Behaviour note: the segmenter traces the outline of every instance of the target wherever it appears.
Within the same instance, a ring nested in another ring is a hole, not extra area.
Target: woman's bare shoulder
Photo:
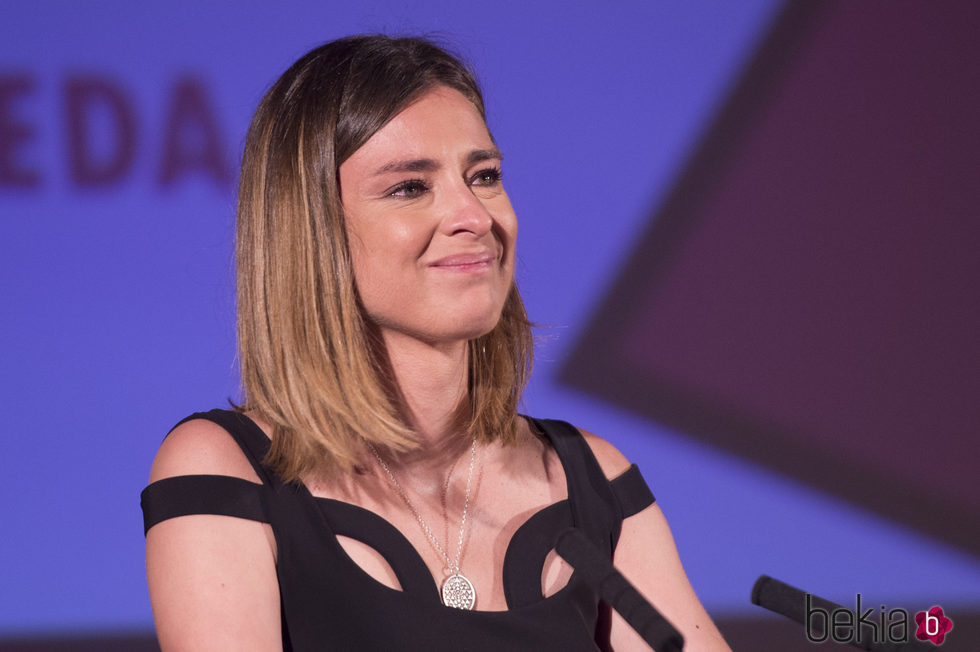
[[[280,601],[276,576],[276,551],[274,537],[268,524],[246,519],[206,513],[175,517],[158,523],[147,532],[146,545],[147,579],[161,649],[200,650],[281,649]],[[182,475],[226,475],[258,482],[258,477],[231,434],[214,422],[204,419],[193,419],[182,423],[168,434],[157,453],[150,475],[150,482]]]
[[[630,468],[631,463],[614,445],[601,437],[581,428],[576,428],[581,432],[605,475],[609,479],[614,479]]]
[[[237,477],[258,482],[259,478],[234,438],[223,427],[212,421],[200,417],[183,422],[171,431],[164,440],[153,462],[149,479],[151,483],[165,478],[186,475],[224,475]]]
[[[624,520],[620,539],[614,554],[614,563],[661,613],[680,630],[691,648],[710,650],[729,650],[727,646],[698,599],[683,569],[666,519],[658,506],[653,504],[640,512]],[[601,437],[579,428],[607,478],[613,479],[629,469],[631,463],[616,447]],[[644,643],[618,614],[614,614],[611,630],[611,639],[614,649],[645,649]]]

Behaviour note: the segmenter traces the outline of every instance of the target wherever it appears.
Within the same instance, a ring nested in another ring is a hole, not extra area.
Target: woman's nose
[[[483,235],[492,229],[493,217],[482,201],[476,195],[468,184],[461,183],[457,186],[454,186],[447,199],[443,224],[446,231],[451,235],[462,232],[470,232],[476,235]]]

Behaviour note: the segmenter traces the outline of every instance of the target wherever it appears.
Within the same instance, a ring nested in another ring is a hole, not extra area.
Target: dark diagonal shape
[[[976,437],[980,418],[980,166],[980,3],[794,2],[787,4],[666,200],[651,213],[651,225],[600,306],[562,372],[563,381],[980,555],[980,446]]]

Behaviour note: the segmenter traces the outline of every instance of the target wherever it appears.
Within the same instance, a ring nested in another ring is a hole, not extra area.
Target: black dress
[[[313,497],[303,485],[285,483],[261,462],[271,442],[257,425],[242,413],[215,410],[186,418],[212,420],[230,433],[248,458],[263,484],[227,476],[199,475],[166,478],[148,486],[141,495],[145,531],[163,520],[189,514],[229,515],[271,524],[278,548],[277,572],[281,596],[283,645],[286,650],[597,650],[605,628],[599,607],[600,596],[624,615],[637,630],[662,627],[653,611],[610,565],[622,520],[655,502],[635,465],[611,482],[606,479],[580,432],[561,421],[530,420],[551,441],[565,470],[569,498],[537,511],[515,532],[506,552],[502,575],[508,611],[464,611],[444,606],[428,568],[408,540],[386,520],[361,507],[337,500]],[[372,578],[347,556],[335,536],[353,537],[380,552],[394,571],[403,590],[391,589]],[[558,544],[558,552],[576,568],[565,588],[544,599],[540,580],[546,555]]]

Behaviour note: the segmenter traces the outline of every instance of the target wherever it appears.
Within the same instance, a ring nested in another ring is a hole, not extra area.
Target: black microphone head
[[[764,592],[767,585],[772,579],[770,576],[763,574],[758,577],[752,588],[751,595],[751,603],[757,605],[762,606],[760,599],[761,594]]]

